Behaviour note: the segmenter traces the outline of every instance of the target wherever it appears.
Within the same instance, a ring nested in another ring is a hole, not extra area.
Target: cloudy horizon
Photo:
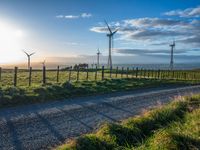
[[[108,31],[103,19],[107,20],[112,29],[119,29],[114,38],[113,63],[117,64],[140,63],[169,63],[170,57],[170,45],[174,39],[176,41],[176,45],[174,53],[176,63],[185,63],[200,62],[198,58],[200,54],[200,4],[193,0],[181,4],[182,0],[175,2],[169,2],[166,0],[161,3],[157,1],[153,2],[148,2],[144,0],[139,3],[137,2],[122,1],[117,3],[102,1],[91,2],[90,0],[83,1],[81,0],[52,2],[47,6],[46,1],[40,2],[29,2],[22,0],[16,0],[10,1],[2,0],[0,3],[0,53],[0,65],[4,64],[21,63],[26,62],[26,58],[21,49],[25,49],[28,53],[37,52],[32,58],[33,62],[40,62],[45,59],[49,59],[49,62],[62,62],[60,58],[69,59],[64,63],[79,63],[83,62],[90,63],[95,63],[97,50],[99,48],[101,52],[101,62],[105,64],[107,62],[108,48],[108,39],[106,35]],[[113,10],[108,9],[112,5]]]

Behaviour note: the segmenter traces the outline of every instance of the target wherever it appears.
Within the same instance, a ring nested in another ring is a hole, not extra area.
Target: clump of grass
[[[83,150],[81,149],[90,150],[94,150],[98,149],[105,150],[112,149],[113,147],[112,143],[109,143],[99,138],[92,134],[89,134],[79,138],[75,141],[71,141],[70,146],[59,147],[58,149],[63,150],[61,149],[72,150]]]
[[[176,121],[182,118],[187,109],[187,103],[185,102],[175,102],[167,106],[159,108],[155,110],[148,112],[141,117],[131,118],[125,121],[120,124],[113,124],[107,125],[104,129],[100,131],[102,137],[108,136],[112,139],[115,139],[115,142],[120,146],[133,145],[138,145],[138,143],[142,142],[146,137],[151,135],[152,134],[154,130],[167,126],[167,125],[171,123],[169,122]]]
[[[200,109],[197,109],[190,113],[186,113],[184,121],[180,122],[173,123],[167,128],[165,128],[155,132],[155,134],[148,139],[145,143],[138,148],[139,149],[147,149],[151,150],[170,149],[193,149],[195,150],[200,149]]]
[[[183,148],[183,145],[188,143],[188,147],[192,146],[194,147],[198,147],[198,141],[200,138],[200,126],[197,127],[200,123],[198,116],[200,119],[200,111],[193,111],[194,109],[198,109],[200,104],[200,96],[194,96],[194,97],[185,99],[180,101],[175,101],[165,106],[162,106],[156,109],[146,112],[144,115],[133,118],[126,120],[119,124],[113,123],[106,124],[102,126],[100,130],[95,133],[87,135],[83,135],[72,142],[62,146],[58,149],[90,150],[97,149],[102,146],[102,149],[110,149],[108,150],[117,149],[153,149],[170,149]],[[194,128],[197,129],[192,132],[189,131]],[[172,131],[176,130],[176,133],[172,132]],[[193,134],[197,134],[194,137]],[[91,136],[93,138],[87,138]],[[184,130],[185,133],[181,131]],[[196,120],[199,121],[194,122]],[[185,122],[183,126],[183,122]],[[188,129],[188,131],[184,129]],[[186,137],[191,136],[188,138]],[[192,114],[189,113],[192,112]]]

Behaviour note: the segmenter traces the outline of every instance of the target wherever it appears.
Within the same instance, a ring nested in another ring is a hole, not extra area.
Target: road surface
[[[15,150],[28,149],[32,150],[43,149],[50,149],[55,146],[60,144],[67,140],[85,133],[91,132],[97,128],[104,122],[118,122],[123,119],[139,114],[146,109],[171,101],[174,97],[187,95],[191,95],[196,93],[200,93],[200,86],[196,86],[159,88],[155,88],[125,92],[121,92],[110,94],[71,99],[59,101],[40,104],[34,104],[26,106],[19,106],[14,108],[0,109],[0,150]]]

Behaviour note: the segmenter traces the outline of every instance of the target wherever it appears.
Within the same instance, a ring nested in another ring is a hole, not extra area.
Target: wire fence
[[[104,68],[104,66],[103,66],[99,68],[80,68],[72,69],[74,68],[70,67],[67,69],[58,67],[54,69],[47,69],[45,66],[41,69],[33,69],[31,66],[30,69],[18,69],[20,68],[16,67],[13,69],[5,69],[0,67],[0,86],[28,86],[45,85],[52,84],[69,82],[84,81],[95,81],[109,79],[114,79],[131,78],[144,79],[142,78],[149,79],[158,79],[183,80],[199,80],[200,78],[200,73],[199,71],[191,70],[164,70],[144,69],[134,68],[126,67],[128,68],[122,67],[118,67],[110,69]]]

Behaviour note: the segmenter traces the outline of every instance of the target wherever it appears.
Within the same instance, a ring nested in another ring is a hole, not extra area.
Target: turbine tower
[[[110,27],[106,21],[105,19],[105,22],[109,31],[110,32],[106,35],[109,37],[109,50],[108,63],[108,68],[109,66],[111,70],[112,68],[112,60],[111,53],[113,46],[113,38],[114,34],[119,30],[117,29],[114,31],[112,31]]]
[[[99,69],[99,58],[101,53],[100,52],[98,48],[97,55],[97,66]]]
[[[41,62],[41,63],[44,68],[46,66],[46,62],[45,58],[43,62]]]
[[[29,54],[25,51],[23,49],[23,52],[27,55],[28,61],[28,69],[30,69],[30,57],[36,53],[34,52]]]
[[[174,68],[174,56],[173,56],[175,45],[175,41],[173,41],[173,43],[169,45],[171,48],[171,55],[170,68],[172,71]]]

